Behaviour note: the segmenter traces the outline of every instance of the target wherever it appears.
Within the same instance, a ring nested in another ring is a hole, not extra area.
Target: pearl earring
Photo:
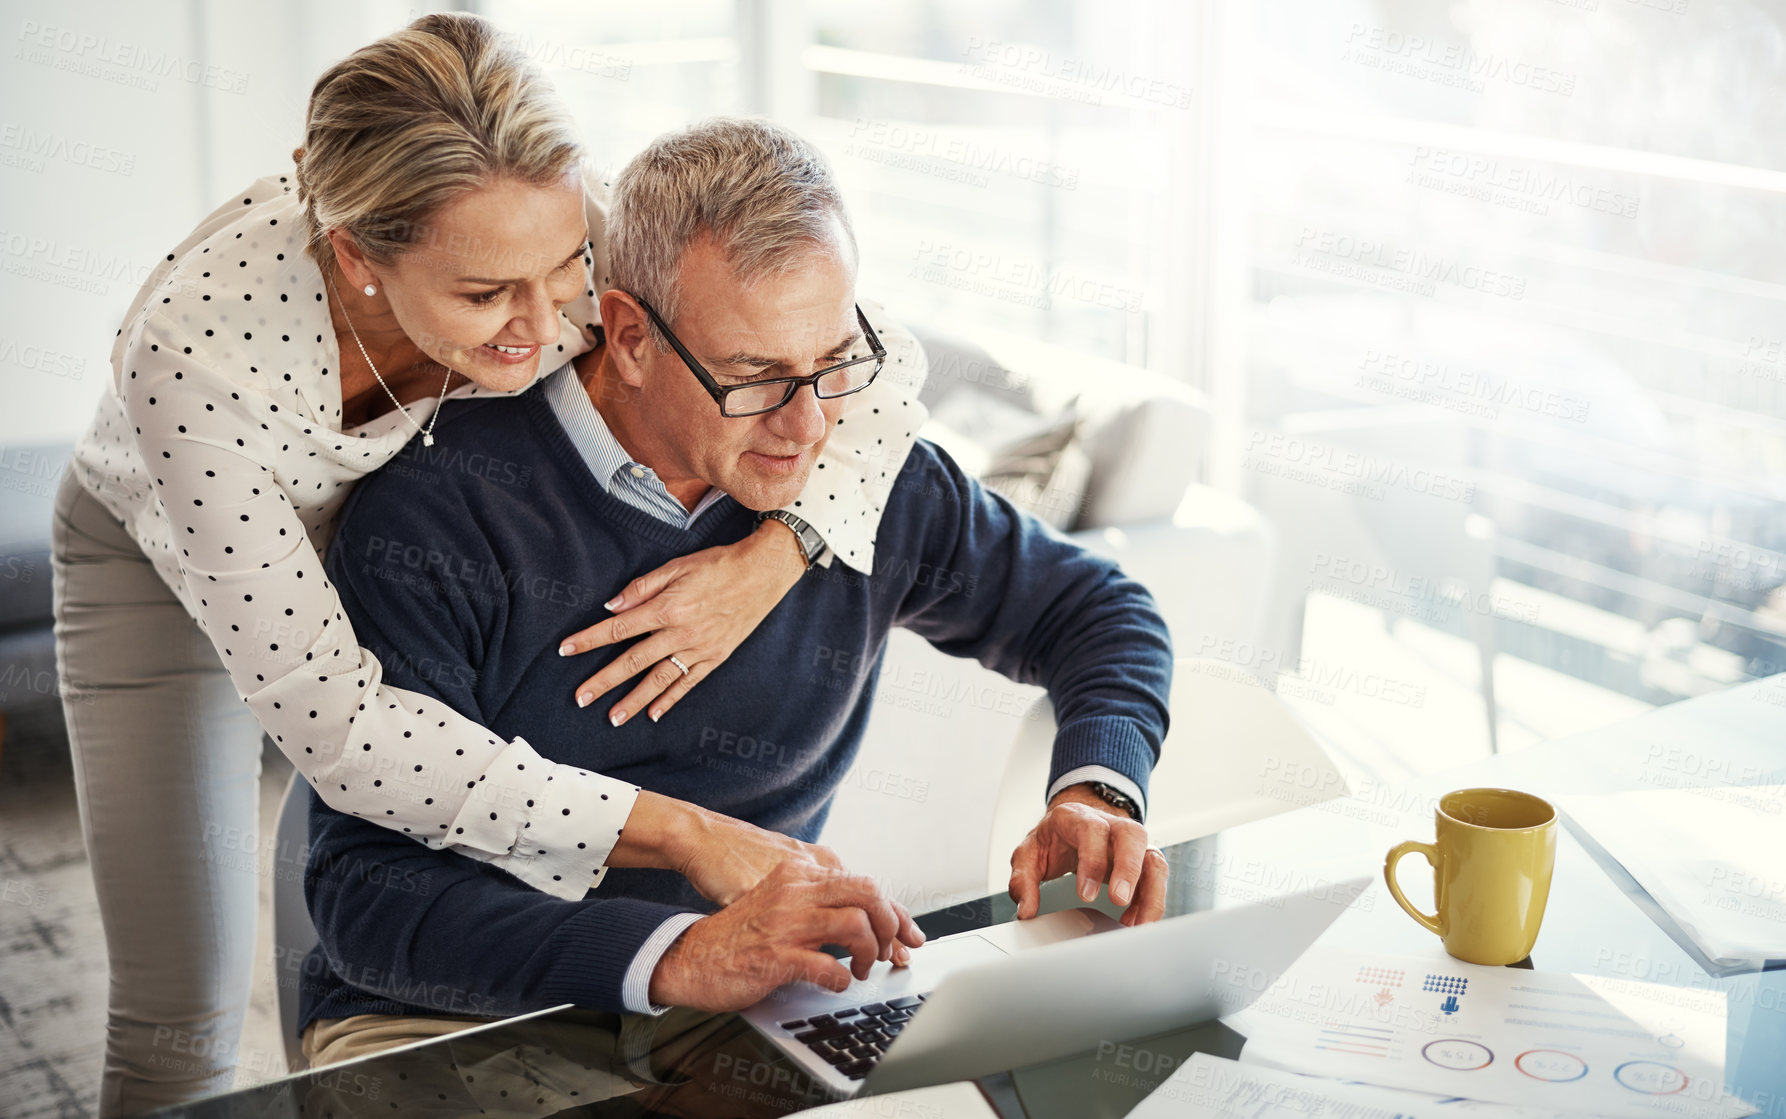
[[[375,286],[371,284],[367,284],[363,290],[365,295],[369,297],[377,295]]]

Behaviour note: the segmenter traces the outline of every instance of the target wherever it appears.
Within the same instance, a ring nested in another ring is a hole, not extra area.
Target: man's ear
[[[634,297],[626,292],[611,288],[601,294],[599,305],[607,348],[615,369],[623,382],[635,388],[641,387],[644,379],[642,364],[647,348],[653,347],[647,314]]]

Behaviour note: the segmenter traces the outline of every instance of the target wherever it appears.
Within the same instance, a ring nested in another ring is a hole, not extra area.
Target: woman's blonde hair
[[[505,177],[538,187],[552,184],[584,164],[585,152],[573,123],[538,70],[517,43],[477,16],[453,12],[430,14],[348,56],[319,77],[309,100],[304,145],[294,151],[299,198],[308,228],[307,252],[326,274],[335,255],[325,231],[344,228],[371,260],[386,265],[425,238],[427,221],[440,208],[466,192]]]

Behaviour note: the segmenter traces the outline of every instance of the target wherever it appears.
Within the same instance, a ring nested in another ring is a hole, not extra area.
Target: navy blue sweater
[[[431,695],[506,737],[523,736],[544,757],[599,772],[812,842],[864,733],[889,628],[904,625],[947,653],[972,657],[1015,680],[1047,687],[1059,722],[1049,782],[1078,765],[1105,764],[1145,787],[1165,732],[1171,656],[1165,627],[1148,593],[1112,563],[1075,545],[968,478],[941,450],[921,440],[910,455],[882,515],[874,575],[814,566],[735,653],[657,723],[639,718],[613,729],[602,715],[624,690],[577,709],[574,689],[618,650],[559,657],[562,636],[607,617],[601,606],[632,577],[697,549],[739,541],[755,529],[754,514],[726,497],[686,530],[666,524],[605,494],[537,388],[517,397],[448,403],[435,430],[458,449],[512,461],[530,484],[519,490],[501,474],[401,469],[420,442],[360,485],[346,507],[326,563],[362,644],[382,659],[387,683]],[[579,902],[547,896],[479,860],[428,848],[379,824],[330,809],[312,791],[307,897],[321,943],[305,965],[300,1022],[362,1013],[508,1015],[567,1003],[620,1012],[624,971],[650,933],[674,912],[713,910],[679,874],[617,868]],[[747,759],[719,748],[735,734],[776,745]]]

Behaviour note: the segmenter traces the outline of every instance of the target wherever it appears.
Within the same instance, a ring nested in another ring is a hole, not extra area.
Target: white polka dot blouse
[[[336,517],[356,480],[390,461],[433,413],[432,397],[342,431],[339,356],[319,270],[303,250],[303,225],[292,174],[263,177],[220,207],[161,261],[136,298],[113,345],[113,382],[74,455],[77,477],[122,523],[211,641],[237,689],[270,736],[330,806],[500,867],[543,891],[574,900],[598,878],[639,791],[633,784],[544,759],[525,739],[506,740],[424,695],[384,685],[379,660],[359,645],[320,561]],[[837,560],[869,573],[879,514],[924,414],[915,396],[926,369],[913,336],[864,304],[889,350],[888,369],[850,404],[796,510],[823,534]],[[561,311],[559,343],[541,357],[544,372],[593,346],[597,292],[606,285],[605,189],[592,184],[586,200],[592,249],[585,294]],[[467,384],[453,398],[486,392]],[[595,717],[591,734],[610,729]]]

